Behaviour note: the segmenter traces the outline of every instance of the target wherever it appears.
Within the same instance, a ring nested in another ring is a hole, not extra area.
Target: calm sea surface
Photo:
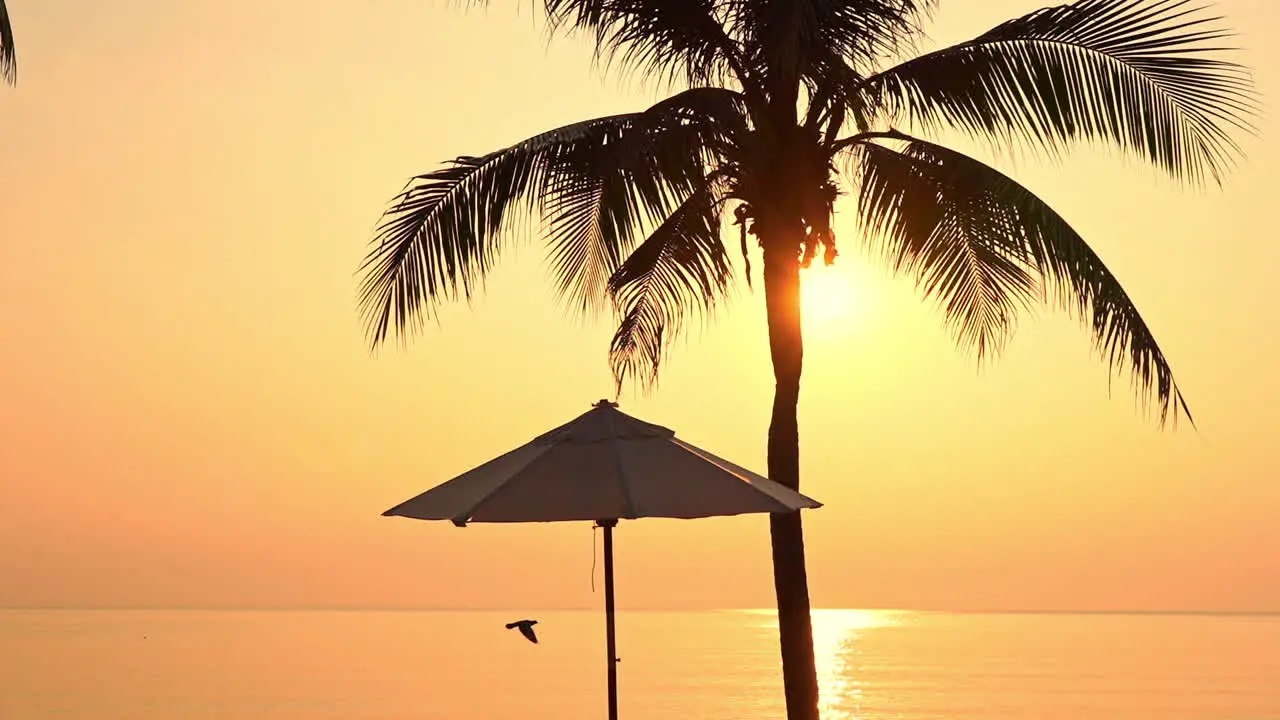
[[[533,645],[503,627],[510,614],[479,612],[410,612],[0,611],[0,718],[7,720],[328,720],[473,719],[569,720],[605,716],[603,616],[586,612],[536,614],[541,643]],[[1147,720],[1280,720],[1280,617],[1187,615],[999,615],[827,610],[814,616],[825,719]],[[769,612],[725,611],[702,613],[624,612],[619,617],[621,716],[628,720],[781,718],[783,714],[774,622]]]

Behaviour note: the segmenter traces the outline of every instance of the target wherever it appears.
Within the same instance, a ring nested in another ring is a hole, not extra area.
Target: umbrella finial
[[[611,408],[617,408],[619,403],[605,399],[600,399],[597,403],[593,404],[593,407],[598,408],[608,407]]]

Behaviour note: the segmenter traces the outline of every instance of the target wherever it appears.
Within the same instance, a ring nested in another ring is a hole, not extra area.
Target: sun
[[[801,271],[801,302],[803,323],[808,328],[817,328],[847,324],[852,318],[855,308],[855,295],[852,282],[848,273],[842,271],[839,264],[828,266],[816,264]]]

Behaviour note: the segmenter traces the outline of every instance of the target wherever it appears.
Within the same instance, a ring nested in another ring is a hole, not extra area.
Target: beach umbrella
[[[460,527],[477,522],[512,523],[575,521],[593,521],[603,529],[604,577],[609,718],[617,720],[617,683],[613,555],[613,529],[621,519],[656,518],[687,519],[755,513],[782,513],[820,507],[819,503],[788,488],[676,438],[672,430],[640,420],[617,410],[617,404],[603,399],[579,417],[461,475],[387,510],[383,515],[428,520],[448,520]]]

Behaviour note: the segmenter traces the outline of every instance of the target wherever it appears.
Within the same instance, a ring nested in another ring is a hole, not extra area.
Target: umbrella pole
[[[603,529],[604,580],[605,590],[606,630],[608,693],[608,720],[618,720],[617,676],[617,657],[615,627],[615,607],[612,532],[618,521],[612,519],[597,522]]]

